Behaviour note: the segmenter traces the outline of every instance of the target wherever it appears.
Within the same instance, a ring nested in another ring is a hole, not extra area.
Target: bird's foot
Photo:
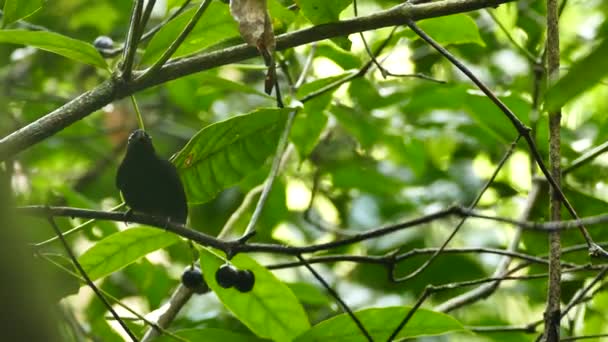
[[[133,209],[129,208],[124,214],[123,216],[123,220],[126,226],[127,225],[128,225],[129,220],[132,218],[133,213]]]
[[[170,230],[168,229],[170,224],[171,224],[171,217],[167,217],[167,219],[166,219],[164,227],[163,227],[165,231],[166,231]]]

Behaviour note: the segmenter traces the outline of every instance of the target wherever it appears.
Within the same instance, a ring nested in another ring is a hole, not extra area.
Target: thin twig
[[[257,203],[256,207],[241,239],[247,239],[255,233],[255,227],[260,217],[272,187],[274,181],[278,175],[281,168],[282,160],[285,154],[286,148],[289,142],[289,135],[296,115],[299,109],[295,109],[289,112],[281,137],[280,137],[272,164],[270,172],[264,183],[264,187]]]
[[[435,307],[434,310],[442,312],[448,312],[463,306],[474,302],[480,299],[485,298],[495,291],[500,285],[500,280],[492,283],[486,284],[452,298]],[[526,201],[526,205],[519,217],[520,220],[527,220],[535,204],[540,197],[541,183],[537,181],[535,181]],[[511,256],[503,257],[492,276],[498,277],[505,274],[512,260]],[[515,252],[520,242],[523,228],[519,227],[509,245],[508,251]]]
[[[391,342],[395,340],[396,337],[409,321],[414,314],[417,310],[424,302],[435,290],[433,286],[428,285],[424,290],[422,294],[418,299],[413,307],[410,309],[406,315],[394,330],[390,336],[387,340],[387,342]]]
[[[608,267],[605,267],[595,278],[574,296],[567,305],[563,309],[561,314],[561,318],[564,318],[571,309],[583,299],[585,295],[589,292],[592,287],[603,279],[608,273]]]
[[[95,219],[90,219],[65,232],[61,233],[61,236],[65,238],[87,227],[91,224],[95,222]],[[33,247],[39,248],[47,245],[55,241],[59,240],[59,236],[57,234],[56,236],[41,242],[34,244],[33,243]],[[123,202],[109,210],[112,211],[118,210],[124,207],[125,203]]]
[[[317,47],[317,43],[313,43],[311,46],[310,51],[300,74],[297,80],[293,86],[292,88],[295,90],[299,89],[304,83],[311,67],[312,67],[312,63],[314,60],[315,55]]]
[[[538,274],[534,274],[518,276],[514,276],[506,275],[498,277],[491,277],[459,282],[445,284],[437,286],[428,285],[418,299],[413,307],[395,330],[391,336],[387,341],[393,341],[399,332],[411,318],[417,310],[429,296],[437,292],[451,290],[463,287],[472,286],[495,281],[514,280],[527,280],[542,279],[547,277],[549,273],[540,273]],[[608,270],[607,266],[584,265],[582,266],[570,269],[564,270],[564,273],[573,273],[583,271],[596,270],[594,269]],[[537,321],[539,322],[532,323],[534,326],[542,324],[542,320]]]
[[[156,2],[156,0],[148,0],[145,10],[144,10],[140,21],[138,27],[138,36],[137,38],[140,42],[145,28],[148,22],[153,9]]]
[[[102,294],[117,305],[123,308],[143,322],[153,328],[159,330],[164,334],[178,341],[187,342],[185,339],[171,332],[160,327],[155,323],[149,320],[143,315],[134,310],[106,291],[101,288],[97,288],[102,292]],[[48,254],[38,253],[37,256],[39,256],[53,265],[60,269],[64,272],[84,283],[87,281],[79,275],[52,259]]]
[[[311,273],[336,300],[347,313],[367,339],[368,341],[373,342],[373,339],[369,333],[365,328],[360,320],[356,316],[345,302],[341,298],[337,292],[327,283],[319,273],[315,271],[313,267],[309,265],[306,261],[300,254],[296,255],[298,259]]]
[[[122,78],[126,80],[131,80],[132,69],[134,62],[137,47],[138,43],[139,29],[139,24],[142,11],[143,7],[143,0],[135,0],[130,21],[129,31],[127,32],[127,36],[125,40],[125,45],[126,47],[123,54],[122,67]]]
[[[516,41],[515,40],[507,28],[500,22],[491,9],[485,9],[485,11],[499,27],[500,29],[510,42],[527,58],[530,63],[534,65],[539,64],[535,56],[531,52],[527,50]]]
[[[538,324],[531,324],[520,326],[465,326],[466,329],[473,332],[482,333],[496,333],[511,332],[536,333],[536,327],[543,321],[539,319]]]
[[[188,6],[192,0],[185,0],[179,8],[175,11],[167,18],[143,34],[140,39],[140,43],[146,41],[151,38],[154,34],[164,27],[167,23],[176,17],[184,11]],[[105,51],[101,51],[105,57],[113,57],[119,55],[123,51],[125,46],[124,45],[110,50]]]
[[[600,155],[608,151],[608,140],[600,145],[597,146],[584,153],[584,154],[577,158],[568,166],[563,169],[563,175],[567,174],[574,171],[580,167],[590,162]]]
[[[138,77],[138,81],[143,82],[150,77],[156,73],[171,57],[177,50],[189,34],[194,28],[203,14],[210,4],[212,0],[203,0],[196,11],[193,16],[178,36],[156,62],[149,68],[140,76]]]
[[[311,257],[305,261],[310,264],[323,263],[348,262],[353,262],[363,264],[368,264],[391,265],[411,258],[416,256],[432,254],[436,252],[439,248],[424,248],[420,249],[416,249],[396,255],[391,254],[387,255],[351,255],[339,254]],[[531,263],[548,265],[548,260],[544,258],[508,250],[497,249],[482,247],[469,247],[465,248],[444,248],[443,254],[462,254],[467,253],[500,255],[507,256],[517,259],[525,260]],[[289,268],[303,266],[303,263],[293,261],[267,265],[265,267],[272,270]],[[566,263],[562,263],[566,267],[578,267],[582,265]]]
[[[563,342],[576,341],[588,339],[593,339],[608,338],[608,334],[596,334],[594,335],[588,335],[574,336],[561,338],[560,341]]]
[[[410,73],[406,74],[394,73],[390,71],[385,69],[385,74],[388,76],[406,78],[417,78],[429,81],[440,84],[446,84],[447,82],[443,80],[437,79],[422,73]]]
[[[125,323],[116,312],[111,305],[90,278],[86,272],[82,267],[73,253],[70,247],[67,242],[63,237],[59,228],[55,222],[53,216],[47,216],[48,221],[61,241],[64,248],[69,257],[81,275],[85,280],[88,286],[94,291],[97,296],[112,315],[125,331],[132,341],[138,341],[138,339],[130,330]]]
[[[224,239],[230,234],[231,234],[235,226],[235,225],[249,207],[254,201],[255,197],[261,192],[263,188],[263,184],[260,184],[250,190],[245,196],[239,207],[234,211],[224,225],[218,236],[219,239]]]
[[[518,133],[524,137],[537,164],[545,177],[554,189],[566,208],[574,219],[579,219],[578,215],[566,197],[561,188],[549,171],[544,162],[542,157],[539,152],[529,130],[505,104],[480,80],[463,64],[444,48],[419,28],[413,20],[408,19],[407,25],[419,36],[439,52],[469,78],[508,118],[516,129]],[[580,224],[578,227],[587,243],[591,255],[599,257],[608,257],[608,253],[602,249],[593,241],[584,224]]]
[[[406,276],[399,278],[394,277],[394,267],[391,271],[391,276],[394,281],[399,282],[404,282],[415,277],[431,265],[432,263],[437,257],[451,241],[466,221],[467,217],[463,217],[448,237],[437,251],[418,268]],[[514,151],[521,136],[518,136],[511,144],[509,148],[499,162],[492,175],[486,182],[468,208],[469,211],[474,209],[485,192],[491,185],[506,162]]]
[[[356,72],[346,76],[327,85],[315,91],[308,94],[299,100],[304,103],[312,99],[324,94],[328,92],[336,89],[342,85],[351,81],[356,78],[363,77],[370,69],[373,65],[373,61],[369,60],[367,63]],[[396,31],[396,27],[394,27],[389,36],[377,49],[375,55],[379,54],[388,44],[388,43]]]
[[[359,35],[363,43],[365,49],[371,61],[378,69],[384,78],[386,78],[387,74],[387,72],[377,59],[376,56],[378,54],[374,54],[371,49],[363,33],[364,32],[359,32]],[[353,0],[353,4],[354,16],[358,18],[358,5],[357,0]],[[391,35],[392,37],[392,32]]]

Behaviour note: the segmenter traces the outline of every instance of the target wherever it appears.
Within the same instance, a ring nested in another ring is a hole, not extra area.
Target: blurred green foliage
[[[349,79],[370,59],[359,34],[277,52],[280,85],[288,106],[338,80],[351,79],[343,85],[305,102],[297,115],[289,138],[295,148],[286,160],[257,226],[256,242],[307,245],[333,240],[343,233],[360,232],[427,214],[454,204],[469,205],[518,134],[507,118],[454,67],[405,27],[400,27],[377,59],[392,74],[421,74],[446,83],[411,76],[383,76],[374,66],[363,76]],[[420,26],[473,70],[531,130],[542,156],[548,158],[546,106],[563,105],[562,164],[567,166],[593,148],[608,141],[606,62],[599,57],[606,48],[608,5],[603,1],[567,2],[560,20],[563,78],[549,91],[540,67],[545,43],[544,1],[512,2],[492,9],[420,21]],[[183,77],[135,94],[158,153],[166,159],[177,153],[176,164],[184,169],[197,162],[195,172],[182,171],[190,201],[190,227],[216,236],[248,192],[265,180],[287,111],[274,110],[275,100],[263,93],[265,68],[260,57]],[[128,28],[132,1],[110,0],[4,1],[0,1],[4,13],[0,35],[0,136],[6,136],[109,78],[105,63],[115,69],[120,57],[103,59],[91,48],[96,36],[110,36],[119,48]],[[2,167],[12,172],[12,189],[17,205],[47,204],[106,210],[122,202],[113,180],[129,133],[138,126],[132,106],[127,99],[116,101],[16,156]],[[260,336],[289,339],[313,325],[302,341],[318,335],[330,339],[322,324],[342,324],[341,310],[304,267],[272,271],[286,286],[265,270],[252,303],[239,302],[233,289],[216,297],[213,293],[193,298],[170,328],[184,338],[196,340],[203,336],[238,341]],[[182,269],[198,258],[186,243],[168,233],[99,220],[67,238],[75,250],[94,266],[107,267],[94,275],[102,289],[144,315],[166,302],[179,282]],[[421,275],[405,283],[393,284],[384,265],[346,262],[313,265],[355,310],[377,310],[381,319],[412,305],[426,286],[490,277],[501,259],[496,255],[467,253],[443,255]],[[451,312],[452,318],[427,311],[429,322],[447,320],[445,330],[430,329],[415,336],[442,334],[468,326],[523,325],[542,318],[547,281],[506,281],[492,297]],[[528,147],[522,141],[481,200],[478,210],[515,219],[520,216],[533,183]],[[608,213],[608,158],[601,155],[564,176],[564,191],[581,217]],[[382,256],[390,252],[440,246],[458,221],[443,219],[393,234],[321,253]],[[291,1],[268,0],[276,34],[353,16],[352,2],[304,0]],[[215,0],[175,57],[219,50],[242,43],[226,4]],[[58,280],[62,306],[80,319],[90,336],[106,341],[123,340],[104,307],[83,288],[73,296],[74,281]],[[508,248],[516,229],[506,224],[469,219],[448,247],[479,247]],[[600,292],[562,322],[564,336],[608,333],[607,296]],[[139,47],[136,69],[152,64],[174,39],[199,1],[193,1],[188,10]],[[423,340],[444,341],[509,341],[534,340],[536,334],[512,333],[457,333]],[[54,236],[45,221],[24,218],[21,226],[29,242],[38,243]],[[548,252],[546,234],[525,231],[518,251],[541,256]],[[564,275],[564,304],[596,274],[589,272]],[[168,18],[183,2],[158,0],[148,29]],[[296,258],[270,254],[251,254],[242,261],[253,269]],[[396,5],[402,1],[359,0],[359,15],[368,15]],[[37,250],[57,261],[43,264],[54,272],[67,262],[56,254],[64,252],[55,241]],[[544,188],[528,220],[548,221],[548,192]],[[425,254],[399,262],[395,271],[398,277],[414,271],[429,257]],[[388,37],[390,27],[363,33],[373,51]],[[432,296],[423,306],[429,309],[471,288],[459,288]],[[251,204],[233,224],[232,235],[238,236],[246,227],[255,206]],[[66,341],[76,340],[75,320],[67,316],[61,327]],[[566,261],[585,264],[590,261],[584,248],[563,256]],[[563,247],[585,243],[577,230],[564,232]],[[252,326],[275,315],[286,331]],[[597,226],[589,229],[596,243],[608,243],[608,232]],[[85,221],[78,219],[56,219],[65,231]],[[140,320],[128,322],[138,336],[147,328]],[[519,274],[544,273],[547,267],[538,264]],[[298,89],[292,87],[304,69],[308,71]],[[149,245],[133,238],[139,232],[148,237]],[[219,258],[202,265],[209,270],[218,265]]]

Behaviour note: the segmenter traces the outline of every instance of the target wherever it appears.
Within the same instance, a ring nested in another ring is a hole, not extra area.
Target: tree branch
[[[558,342],[560,338],[560,331],[561,311],[560,307],[561,289],[561,236],[559,231],[549,233],[548,237],[549,245],[549,270],[547,294],[547,302],[544,314],[544,332],[541,338],[548,342]],[[557,186],[550,187],[550,215],[552,222],[561,220],[562,197],[558,188],[561,184],[561,108],[549,113],[549,148],[550,172]],[[547,72],[548,84],[554,84],[559,75],[560,58],[558,16],[558,0],[547,0]],[[585,237],[588,243],[590,238]]]
[[[0,140],[0,162],[5,160],[53,135],[111,102],[145,89],[161,84],[180,77],[258,56],[257,50],[244,44],[216,51],[205,53],[174,61],[163,66],[154,77],[139,82],[135,81],[127,84],[113,79],[104,82],[92,90],[81,95],[63,106],[5,137]],[[278,51],[326,39],[379,28],[405,24],[409,20],[418,20],[471,11],[489,7],[495,7],[515,0],[444,0],[426,4],[414,5],[405,3],[377,13],[338,22],[319,25],[278,36],[276,42]],[[137,76],[142,72],[133,72]]]
[[[463,208],[454,206],[434,213],[399,223],[368,230],[344,239],[320,244],[296,247],[276,244],[260,243],[244,243],[238,240],[225,241],[171,221],[167,222],[166,218],[137,213],[133,213],[129,220],[133,222],[148,225],[172,232],[180,236],[191,240],[203,246],[217,248],[229,255],[245,252],[260,252],[293,255],[312,253],[336,248],[375,238],[406,229],[410,229],[421,225],[452,216],[461,217],[466,216],[490,220],[509,224],[533,231],[544,232],[578,228],[580,224],[595,225],[608,222],[608,214],[593,216],[576,220],[540,223],[527,221],[522,221],[501,217],[480,214]],[[125,213],[93,210],[68,207],[51,207],[38,205],[15,208],[18,214],[45,218],[52,216],[90,218],[123,222]]]

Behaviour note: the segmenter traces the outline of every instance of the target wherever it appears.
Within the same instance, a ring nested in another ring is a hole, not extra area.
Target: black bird
[[[150,136],[144,130],[136,130],[129,136],[126,154],[117,172],[116,179],[116,185],[121,192],[127,205],[134,211],[153,215],[166,217],[172,221],[185,224],[188,212],[187,202],[185,192],[175,166],[167,160],[160,158],[156,153]]]

